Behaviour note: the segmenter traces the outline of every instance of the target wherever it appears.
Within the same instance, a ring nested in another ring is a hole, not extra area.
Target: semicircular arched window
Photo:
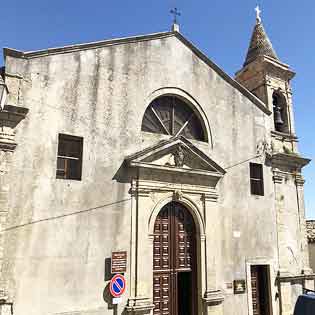
[[[148,107],[145,112],[142,123],[142,131],[175,136],[181,135],[189,139],[193,139],[201,141],[206,141],[206,138],[203,126],[197,114],[182,100],[173,96],[163,96],[154,100]]]

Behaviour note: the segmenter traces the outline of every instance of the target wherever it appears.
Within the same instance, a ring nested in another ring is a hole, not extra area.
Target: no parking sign
[[[109,288],[111,295],[115,298],[117,298],[121,296],[124,292],[126,288],[126,281],[124,276],[119,274],[117,274],[111,279],[110,283]]]

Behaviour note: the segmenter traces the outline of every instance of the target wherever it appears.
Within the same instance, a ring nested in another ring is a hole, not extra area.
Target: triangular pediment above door
[[[188,174],[192,176],[196,175],[201,176],[207,176],[220,178],[225,174],[225,170],[199,149],[192,143],[184,137],[180,136],[158,142],[157,144],[147,148],[130,156],[125,159],[127,163],[130,167],[134,167],[151,169],[152,172],[157,171],[163,172],[164,171],[178,173]]]

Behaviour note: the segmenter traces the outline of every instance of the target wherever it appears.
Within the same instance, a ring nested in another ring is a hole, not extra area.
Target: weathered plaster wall
[[[14,301],[16,315],[63,314],[112,314],[102,296],[106,283],[104,279],[104,259],[110,256],[112,250],[129,250],[131,218],[130,182],[117,182],[115,178],[125,156],[151,145],[163,137],[141,132],[141,121],[151,93],[161,88],[172,87],[180,89],[193,96],[203,109],[211,127],[213,146],[196,142],[197,146],[223,167],[227,169],[227,173],[219,185],[219,222],[211,222],[211,213],[207,213],[207,225],[218,224],[222,227],[216,249],[221,253],[215,262],[219,275],[218,286],[225,290],[225,284],[239,278],[246,279],[246,261],[260,256],[271,262],[275,271],[277,266],[277,242],[272,175],[269,167],[264,167],[265,197],[250,196],[249,160],[256,155],[256,144],[265,137],[270,124],[268,116],[206,65],[174,36],[169,38],[118,45],[22,60],[10,57],[6,58],[6,69],[8,73],[21,75],[24,79],[12,78],[8,80],[9,87],[16,88],[17,94],[11,94],[9,102],[16,104],[21,103],[31,111],[16,131],[17,146],[13,162],[15,166],[10,175],[11,183],[9,229],[6,233],[5,272],[9,294]],[[55,179],[58,132],[84,137],[82,182]],[[227,295],[224,305],[224,314],[243,315],[247,307],[247,295]],[[118,314],[122,311],[124,303],[118,307]],[[144,240],[147,234],[143,231]],[[128,297],[128,289],[124,301]],[[252,161],[263,162],[258,159]]]

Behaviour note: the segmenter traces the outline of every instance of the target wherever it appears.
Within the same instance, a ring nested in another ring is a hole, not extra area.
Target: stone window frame
[[[202,107],[199,100],[194,96],[193,96],[188,92],[183,89],[178,87],[169,86],[165,86],[157,89],[149,93],[143,100],[143,107],[142,118],[147,108],[152,101],[157,98],[161,96],[165,96],[170,95],[177,97],[183,100],[198,116],[203,126],[206,139],[206,142],[193,140],[196,143],[203,145],[203,144],[207,145],[207,148],[213,149],[214,144],[213,143],[213,134],[210,125],[209,117],[206,113],[205,108],[209,108],[209,103],[204,103]],[[141,132],[146,133],[141,130],[142,122],[143,119],[140,119],[138,127]],[[161,134],[162,138],[163,139],[163,135]],[[165,137],[171,137],[169,136],[164,136]]]
[[[191,131],[195,131],[194,137],[188,137],[188,139],[195,140],[203,142],[208,142],[206,128],[197,110],[192,106],[183,98],[177,95],[171,94],[164,94],[154,99],[147,107],[143,116],[141,127],[141,130],[146,132],[162,134],[168,135],[173,137],[184,133],[188,126],[193,123]],[[146,130],[145,118],[155,119],[161,130],[150,131]],[[183,124],[179,130],[175,130],[175,122],[179,123],[178,119],[182,119],[185,113],[187,117],[187,121]],[[163,114],[170,112],[170,126],[164,125]]]

